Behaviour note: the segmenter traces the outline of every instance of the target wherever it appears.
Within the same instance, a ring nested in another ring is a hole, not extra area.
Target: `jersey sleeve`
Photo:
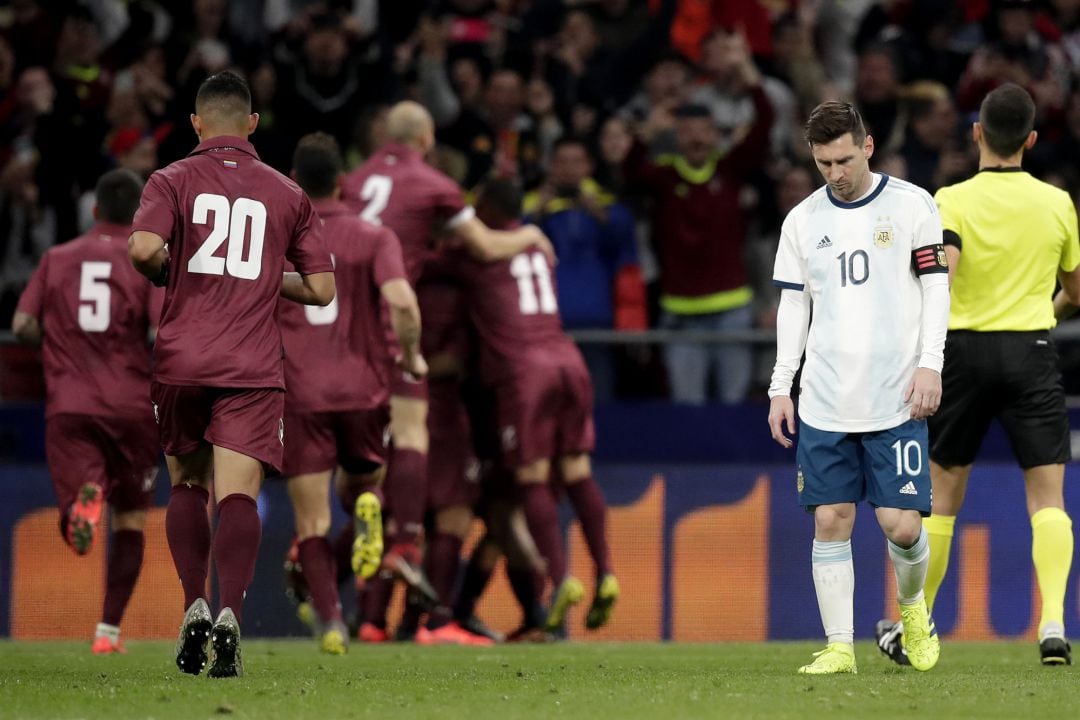
[[[20,296],[16,310],[40,320],[42,316],[46,281],[46,277],[48,270],[49,253],[46,253],[32,275],[28,284]]]
[[[779,288],[800,291],[805,289],[806,275],[805,264],[798,250],[794,225],[789,216],[782,225],[781,235],[775,259],[773,275],[773,284]]]
[[[1064,204],[1064,229],[1066,237],[1065,244],[1062,250],[1059,268],[1066,272],[1070,272],[1080,265],[1080,238],[1078,238],[1078,220],[1075,206],[1070,198]]]
[[[316,215],[309,199],[305,194],[299,193],[300,204],[297,220],[286,254],[286,259],[292,263],[300,274],[305,275],[333,271],[333,265],[322,234],[321,223]]]
[[[952,197],[952,190],[948,187],[943,187],[936,192],[934,199],[938,212],[942,233],[942,238],[935,242],[941,242],[961,248],[963,235],[962,230],[962,220],[959,207]]]
[[[142,231],[154,233],[168,242],[179,223],[179,210],[175,194],[162,173],[154,172],[143,189],[139,206],[132,223],[132,231]]]
[[[947,257],[944,249],[942,223],[937,207],[931,202],[927,195],[925,212],[919,221],[912,236],[912,267],[916,275],[921,277],[928,275],[941,274],[947,277],[943,281],[947,283],[948,265]]]
[[[393,280],[406,278],[402,248],[397,235],[391,230],[387,228],[381,228],[377,240],[374,259],[373,274],[375,284],[379,287]]]
[[[451,232],[464,223],[475,217],[475,211],[466,201],[462,191],[455,182],[446,177],[439,177],[437,182],[433,183],[431,190],[431,196],[436,216],[441,222],[441,230]]]

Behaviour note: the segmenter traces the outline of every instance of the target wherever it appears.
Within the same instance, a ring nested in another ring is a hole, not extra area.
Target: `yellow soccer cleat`
[[[568,575],[559,586],[555,594],[546,620],[545,629],[549,632],[554,632],[564,625],[566,614],[572,606],[580,602],[584,597],[584,588],[580,580]]]
[[[799,674],[817,675],[836,674],[857,674],[857,668],[853,646],[842,642],[834,642],[827,645],[825,649],[814,654],[815,661],[798,669]]]
[[[940,641],[934,623],[930,617],[924,598],[911,605],[900,604],[899,608],[903,629],[903,646],[910,664],[919,671],[928,671],[936,665],[940,654]]]
[[[605,625],[609,620],[612,614],[614,606],[620,595],[620,587],[616,577],[612,574],[606,574],[599,580],[595,595],[590,608],[586,617],[586,629],[595,630]]]
[[[320,647],[322,652],[333,655],[344,655],[347,651],[347,631],[337,627],[332,627],[322,634],[320,641]]]
[[[356,576],[365,580],[373,577],[381,565],[384,547],[383,538],[383,527],[381,513],[381,504],[375,493],[365,492],[357,498],[354,508],[354,527],[355,537],[352,550],[351,567]]]

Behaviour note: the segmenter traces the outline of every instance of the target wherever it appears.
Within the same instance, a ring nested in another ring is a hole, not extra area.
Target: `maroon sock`
[[[209,568],[209,556],[211,544],[211,533],[207,510],[209,492],[201,486],[181,483],[172,487],[166,514],[166,532],[169,548],[183,589],[185,611],[196,599],[206,597],[206,584]]]
[[[335,560],[336,572],[336,581],[339,586],[353,575],[351,565],[352,546],[355,538],[353,526],[350,521],[343,525],[335,536],[332,545],[332,553]]]
[[[261,537],[261,524],[255,500],[249,496],[241,493],[234,493],[227,496],[219,503],[217,528],[214,540],[214,553],[220,596],[220,608],[230,607],[239,621],[246,590],[252,581]]]
[[[394,579],[393,574],[380,571],[372,578],[367,581],[361,601],[363,622],[372,624],[381,629],[385,629],[387,625],[386,616],[394,585]]]
[[[118,530],[113,533],[108,563],[107,582],[102,619],[103,623],[115,626],[119,626],[139,575],[143,559],[144,549],[144,532],[136,530]]]
[[[299,543],[299,556],[305,579],[308,585],[314,607],[318,616],[323,623],[342,620],[342,610],[337,588],[335,563],[331,545],[325,536],[307,538]]]
[[[466,565],[460,590],[454,608],[454,618],[463,623],[475,614],[475,606],[489,583],[493,573],[493,568],[486,567],[478,553],[474,552]]]
[[[385,487],[388,502],[392,507],[398,530],[396,540],[403,543],[415,544],[418,536],[422,529],[426,499],[426,468],[428,459],[427,455],[414,450],[392,450]]]
[[[450,610],[453,600],[453,592],[460,567],[460,556],[463,540],[458,536],[436,531],[426,545],[425,552],[425,571],[429,580],[440,598],[439,607],[430,614],[427,624],[428,630],[434,630],[444,625],[452,619]]]
[[[588,549],[596,567],[597,577],[603,577],[611,572],[610,553],[607,540],[606,525],[607,506],[601,491],[594,478],[590,476],[577,482],[564,484],[565,490],[579,520]]]
[[[556,588],[566,576],[566,563],[556,504],[547,483],[531,483],[524,486],[524,510],[528,527],[540,553],[547,563],[547,573]]]
[[[531,568],[517,568],[507,565],[506,574],[515,598],[522,610],[524,626],[531,628],[541,627],[547,618],[541,600],[543,578],[538,576]]]

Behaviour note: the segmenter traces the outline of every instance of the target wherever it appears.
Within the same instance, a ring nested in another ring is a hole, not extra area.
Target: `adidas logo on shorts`
[[[900,488],[899,493],[909,495],[919,495],[912,481],[908,481],[904,486]]]

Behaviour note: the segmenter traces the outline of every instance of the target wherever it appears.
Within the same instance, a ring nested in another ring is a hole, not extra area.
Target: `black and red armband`
[[[916,276],[938,273],[948,273],[948,262],[943,243],[939,243],[918,248],[912,251],[912,266]]]

